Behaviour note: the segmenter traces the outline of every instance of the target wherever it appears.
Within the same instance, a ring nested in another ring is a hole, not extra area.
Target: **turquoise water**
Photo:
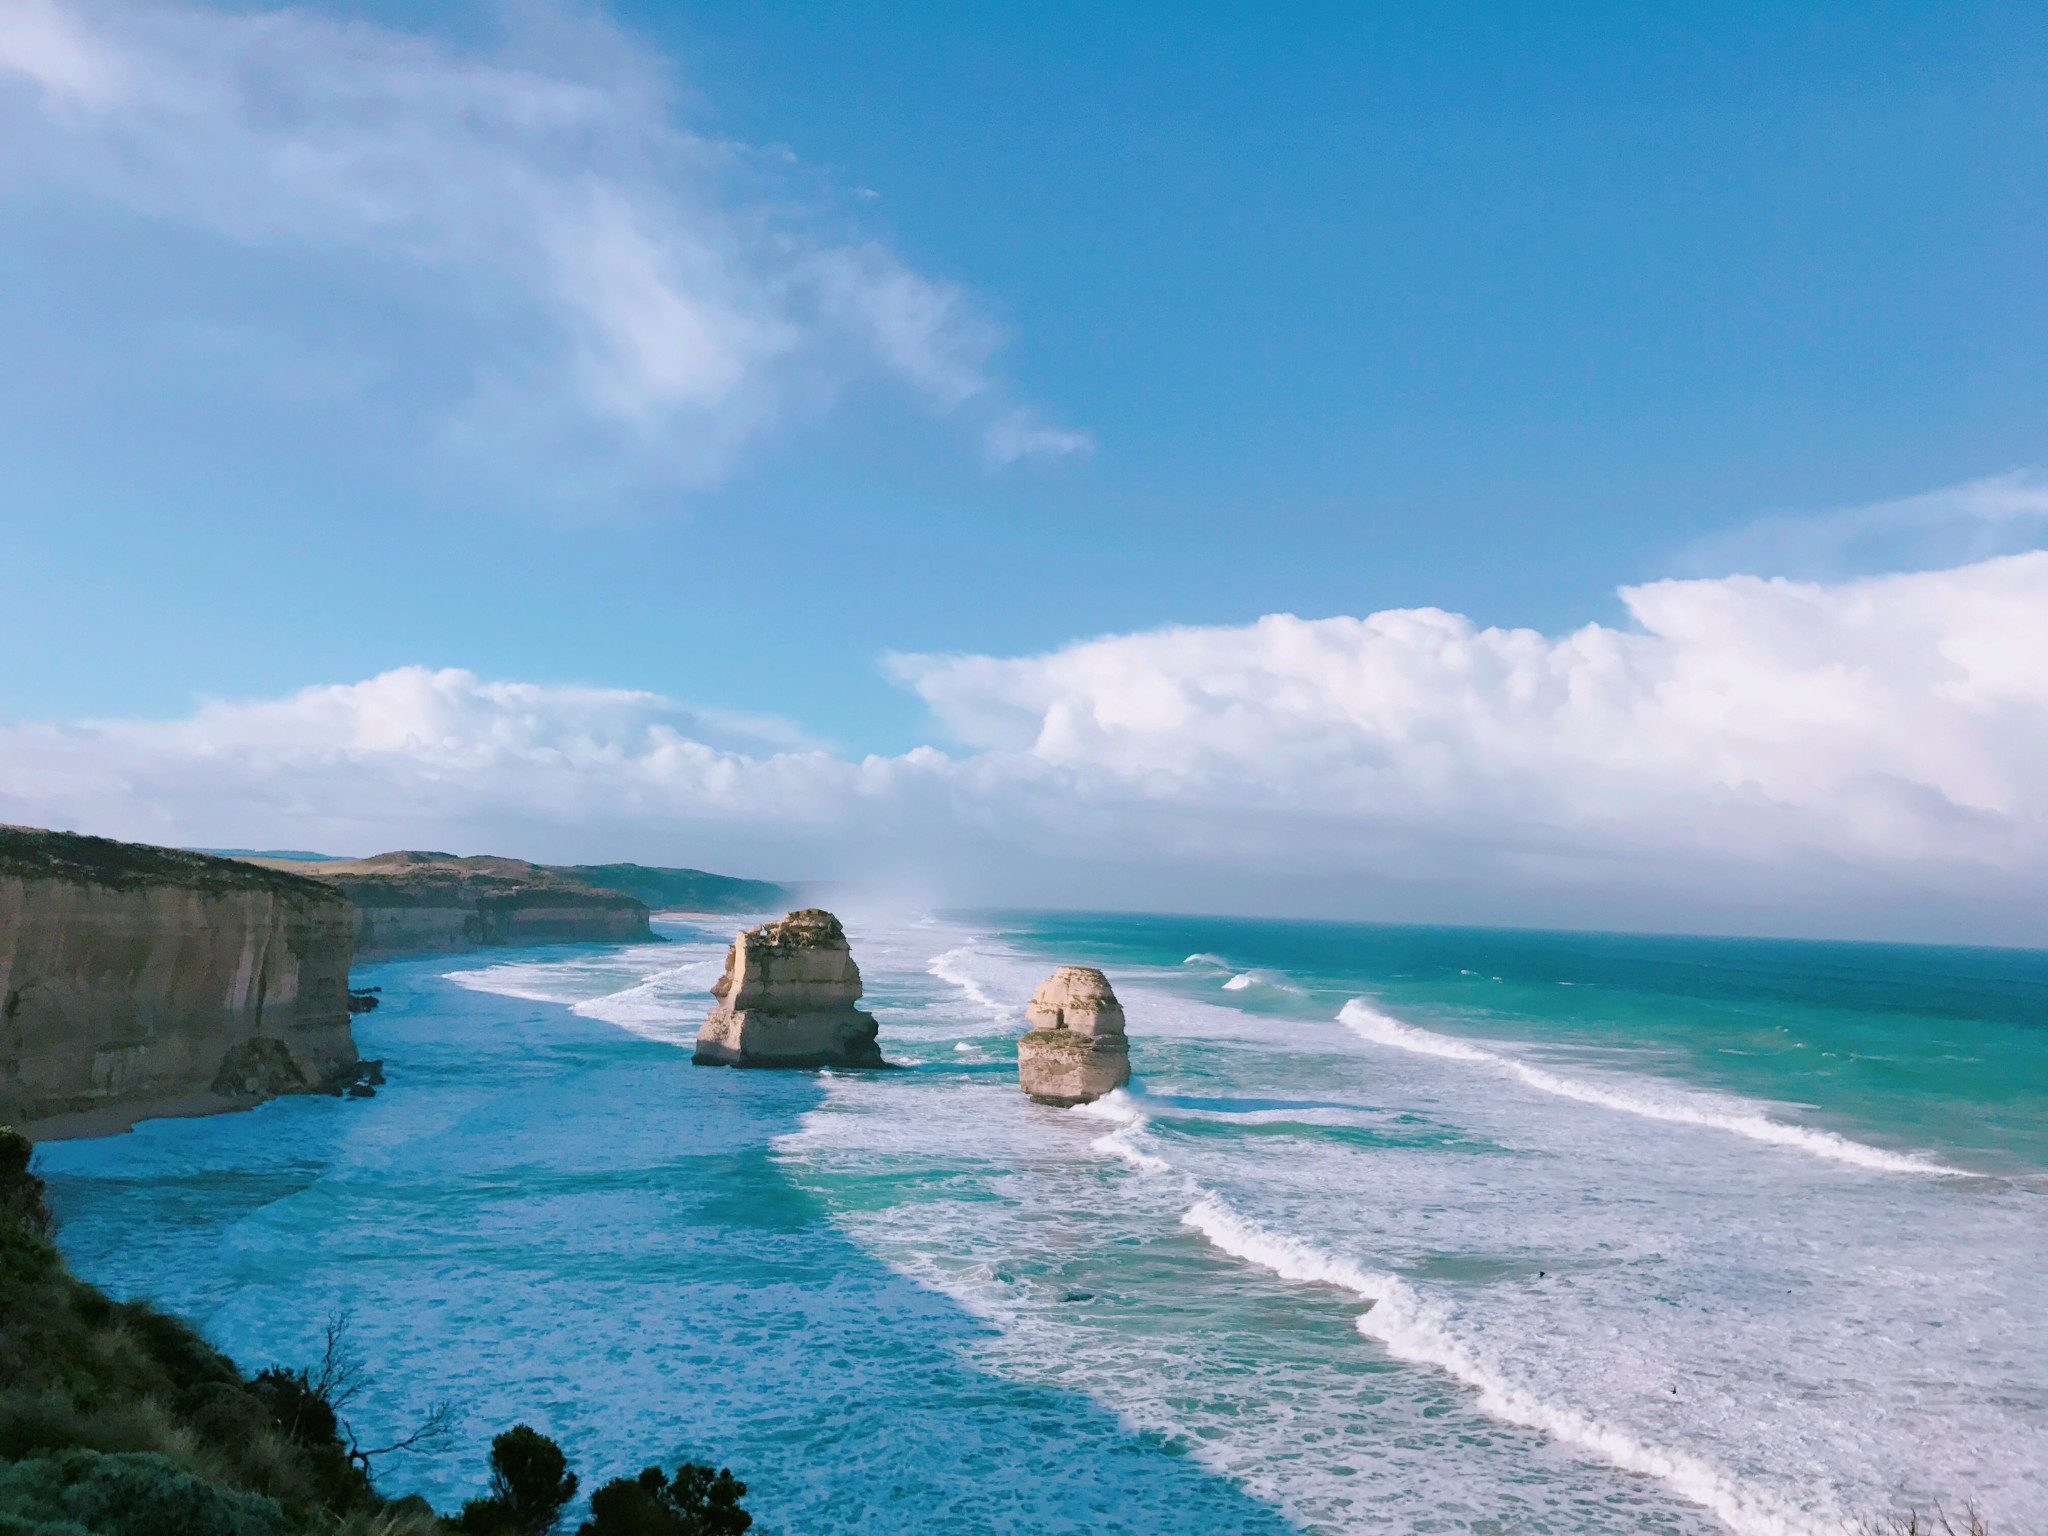
[[[686,1053],[730,932],[667,922],[668,945],[499,952],[364,968],[386,1003],[357,1026],[391,1080],[375,1101],[304,1100],[43,1149],[67,1252],[84,1275],[188,1312],[246,1365],[308,1359],[327,1315],[344,1308],[373,1383],[358,1415],[367,1434],[402,1431],[444,1397],[463,1411],[455,1440],[383,1474],[448,1506],[475,1490],[488,1435],[521,1418],[559,1436],[588,1480],[683,1454],[733,1465],[766,1532],[1818,1532],[1898,1502],[1972,1499],[2012,1531],[2048,1522],[2048,955],[1111,916],[855,917],[850,926],[895,1074],[762,1074],[691,1068]],[[1103,964],[1127,1004],[1138,1076],[1132,1092],[1076,1112],[1029,1105],[1016,1091],[1011,1046],[1029,990],[1057,960]]]

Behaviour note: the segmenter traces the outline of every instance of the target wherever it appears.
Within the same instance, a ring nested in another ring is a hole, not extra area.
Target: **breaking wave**
[[[964,992],[971,1001],[988,1012],[999,1021],[1007,1023],[1016,1018],[1018,1010],[994,997],[971,975],[960,964],[973,951],[967,945],[944,951],[931,959],[926,966],[928,974]]]
[[[1477,1391],[1479,1406],[1494,1417],[1531,1429],[1595,1455],[1620,1468],[1659,1479],[1745,1536],[1818,1536],[1828,1528],[1749,1489],[1697,1457],[1651,1445],[1580,1412],[1543,1399],[1496,1372],[1456,1334],[1444,1311],[1396,1275],[1369,1270],[1248,1222],[1219,1197],[1207,1193],[1180,1219],[1220,1251],[1289,1281],[1329,1285],[1350,1292],[1370,1305],[1356,1321],[1357,1330],[1402,1360],[1435,1367]]]
[[[1659,1121],[1717,1130],[1857,1167],[1884,1172],[1965,1177],[1965,1172],[1924,1156],[1882,1150],[1833,1133],[1787,1124],[1752,1110],[1605,1086],[1558,1074],[1509,1055],[1411,1025],[1387,1015],[1361,999],[1352,999],[1342,1007],[1337,1019],[1361,1039],[1407,1051],[1502,1070],[1534,1089],[1575,1101]]]

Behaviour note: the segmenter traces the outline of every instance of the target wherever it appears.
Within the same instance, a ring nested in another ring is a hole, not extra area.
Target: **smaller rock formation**
[[[1025,1013],[1031,1030],[1018,1041],[1020,1087],[1036,1102],[1064,1107],[1093,1101],[1127,1083],[1131,1077],[1124,1014],[1104,973],[1092,967],[1062,966],[1036,988]]]
[[[717,1002],[701,1027],[693,1059],[697,1064],[779,1068],[878,1067],[885,1065],[876,1041],[877,1020],[854,1006],[862,994],[862,981],[840,921],[826,910],[804,909],[740,933],[729,950],[724,974],[711,990]]]

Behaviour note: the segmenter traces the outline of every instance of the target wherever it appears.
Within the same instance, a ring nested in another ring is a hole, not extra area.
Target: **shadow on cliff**
[[[400,1431],[442,1397],[463,1407],[462,1433],[438,1454],[391,1467],[390,1491],[420,1488],[445,1509],[471,1493],[489,1435],[522,1419],[558,1437],[588,1487],[659,1457],[711,1460],[743,1476],[762,1532],[1289,1532],[1287,1520],[1188,1458],[1184,1444],[1131,1430],[1092,1398],[1018,1382],[979,1368],[967,1356],[993,1327],[851,1244],[771,1155],[826,1093],[815,1075],[692,1068],[684,1051],[547,1004],[464,991],[437,978],[464,963],[443,958],[376,967],[385,1006],[358,1023],[365,1053],[390,1059],[392,1084],[374,1103],[292,1099],[223,1120],[150,1123],[136,1135],[48,1148],[45,1162],[67,1252],[86,1279],[187,1312],[247,1367],[307,1357],[327,1316],[345,1307],[374,1382],[359,1417]]]

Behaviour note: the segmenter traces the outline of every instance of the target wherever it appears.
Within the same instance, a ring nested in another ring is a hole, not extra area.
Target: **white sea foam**
[[[1299,993],[1301,989],[1284,979],[1282,975],[1271,971],[1254,969],[1235,974],[1223,983],[1223,990],[1234,992],[1247,990],[1255,986],[1261,986],[1287,992]]]
[[[723,948],[699,943],[680,942],[658,947],[638,946],[546,960],[518,960],[444,974],[444,978],[468,990],[567,1006],[572,1013],[606,1022],[647,1038],[675,1044],[692,1040],[708,1002],[708,990],[723,968]]]
[[[1156,1175],[1174,1172],[1173,1165],[1165,1159],[1146,1151],[1136,1143],[1149,1126],[1149,1119],[1136,1105],[1131,1095],[1125,1089],[1116,1089],[1101,1099],[1073,1107],[1069,1112],[1079,1116],[1113,1121],[1117,1128],[1095,1140],[1091,1145],[1094,1150],[1111,1154],[1121,1159],[1139,1172]]]
[[[1231,969],[1230,962],[1223,956],[1206,952],[1197,952],[1186,957],[1180,964],[1185,965],[1198,965],[1227,970]]]
[[[1289,1281],[1329,1285],[1348,1291],[1371,1305],[1355,1323],[1360,1333],[1381,1343],[1399,1359],[1436,1367],[1478,1391],[1479,1406],[1496,1417],[1541,1432],[1631,1472],[1654,1477],[1711,1512],[1742,1536],[1819,1536],[1840,1524],[1787,1509],[1695,1456],[1652,1445],[1568,1407],[1546,1401],[1502,1375],[1456,1333],[1444,1310],[1398,1276],[1366,1269],[1288,1237],[1263,1231],[1210,1193],[1185,1213],[1181,1220],[1222,1251]]]
[[[1479,1409],[1494,1417],[1538,1432],[1630,1472],[1655,1477],[1744,1536],[1818,1536],[1840,1525],[1787,1508],[1696,1456],[1650,1444],[1582,1412],[1544,1399],[1508,1376],[1458,1335],[1447,1311],[1397,1275],[1366,1268],[1288,1236],[1272,1233],[1243,1218],[1222,1197],[1191,1179],[1185,1185],[1198,1197],[1180,1220],[1221,1251],[1291,1282],[1329,1285],[1349,1292],[1369,1304],[1356,1329],[1403,1361],[1434,1367],[1476,1391]],[[1090,1144],[1151,1176],[1176,1173],[1175,1165],[1135,1144],[1151,1123],[1130,1093],[1120,1090],[1070,1112],[1115,1123],[1117,1129]]]
[[[1019,1010],[990,994],[976,977],[964,967],[973,952],[970,946],[964,945],[946,951],[932,958],[926,966],[928,973],[965,993],[971,1001],[1005,1024],[1013,1023]]]
[[[1885,1172],[1960,1177],[1963,1171],[1921,1155],[1894,1152],[1866,1145],[1831,1132],[1785,1124],[1737,1101],[1720,1101],[1635,1087],[1620,1089],[1565,1076],[1511,1056],[1403,1022],[1376,1009],[1361,998],[1345,1003],[1337,1018],[1361,1039],[1411,1052],[1505,1071],[1531,1088],[1583,1103],[1669,1123],[1717,1130],[1861,1168]]]

